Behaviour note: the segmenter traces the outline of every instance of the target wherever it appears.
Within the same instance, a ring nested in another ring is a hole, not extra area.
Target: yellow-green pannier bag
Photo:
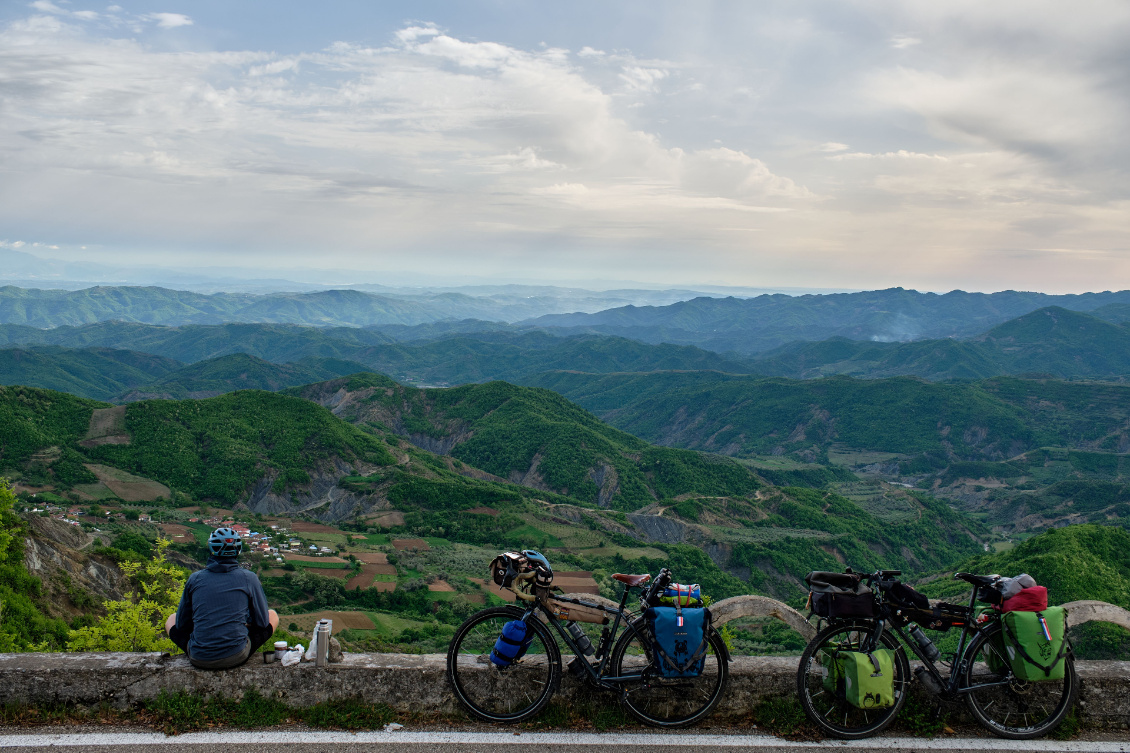
[[[1050,607],[1042,611],[1035,612],[1012,611],[1001,615],[1005,649],[1013,675],[1018,679],[1029,681],[1062,680],[1065,672],[1064,657],[1067,653],[1066,630],[1066,613],[1062,607]]]
[[[862,709],[877,709],[888,708],[894,705],[894,652],[889,649],[878,649],[869,653],[846,651],[838,652],[835,657],[837,692],[852,706]]]

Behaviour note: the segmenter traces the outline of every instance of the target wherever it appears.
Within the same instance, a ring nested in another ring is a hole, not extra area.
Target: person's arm
[[[193,619],[192,594],[192,579],[191,576],[185,585],[176,615],[176,627],[186,635],[190,635],[193,631],[194,624]]]
[[[249,619],[252,626],[263,628],[272,627],[270,621],[267,601],[264,589],[260,581],[253,573],[247,572],[252,582],[249,589],[250,593]]]

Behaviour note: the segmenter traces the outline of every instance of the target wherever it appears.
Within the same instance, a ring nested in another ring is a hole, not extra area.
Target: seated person
[[[184,651],[194,666],[206,669],[223,669],[243,665],[252,653],[267,641],[278,626],[278,616],[274,609],[268,609],[264,590],[256,575],[240,566],[236,559],[242,550],[242,539],[232,528],[218,528],[209,537],[210,557],[206,568],[193,574],[188,578],[178,610],[166,621],[166,631],[172,641]]]

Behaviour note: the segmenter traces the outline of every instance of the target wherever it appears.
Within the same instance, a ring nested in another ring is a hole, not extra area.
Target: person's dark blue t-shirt
[[[176,621],[177,629],[192,634],[188,644],[188,654],[197,661],[211,661],[226,658],[242,652],[248,639],[248,627],[269,628],[268,606],[263,588],[255,574],[240,567],[236,559],[211,557],[205,569],[192,574],[187,581],[177,613]]]

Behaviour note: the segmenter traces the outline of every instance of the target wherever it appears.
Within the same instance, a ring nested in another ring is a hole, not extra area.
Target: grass
[[[736,460],[741,464],[756,469],[785,470],[795,470],[816,467],[819,465],[806,463],[782,456],[755,456],[750,458],[741,458]]]
[[[613,546],[605,546],[582,549],[578,549],[576,553],[594,557],[610,557],[620,554],[624,559],[631,560],[642,558],[657,559],[664,559],[669,556],[665,551],[650,547],[641,547],[637,548]]]
[[[301,534],[305,538],[315,542],[332,543],[340,546],[347,544],[348,536],[345,534],[339,534],[320,532],[314,532]]]
[[[92,484],[78,484],[74,486],[75,490],[87,495],[96,501],[117,497],[110,489],[100,482]]]
[[[882,462],[889,462],[903,457],[899,453],[844,449],[828,449],[828,461],[836,465],[852,466],[865,465]]]
[[[533,525],[527,524],[508,532],[511,537],[523,540],[528,540],[531,547],[540,542],[545,541],[545,548],[559,548],[565,545],[561,539]]]
[[[402,617],[398,615],[382,612],[364,612],[378,627],[374,632],[383,633],[389,635],[396,635],[408,628],[419,628],[429,624],[423,622]]]
[[[287,560],[297,567],[312,569],[350,569],[350,563],[324,562],[308,562],[293,560]]]

